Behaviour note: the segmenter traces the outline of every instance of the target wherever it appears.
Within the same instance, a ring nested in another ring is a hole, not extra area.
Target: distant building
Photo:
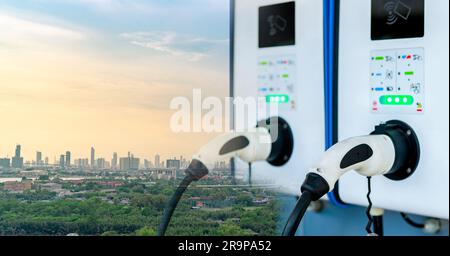
[[[0,158],[0,168],[7,169],[11,167],[11,159],[7,158]]]
[[[134,158],[134,156],[130,153],[128,153],[128,157],[120,158],[119,164],[120,166],[120,170],[124,171],[131,170],[138,170],[140,165],[140,159],[138,158]]]
[[[60,158],[59,165],[62,169],[63,168],[66,166],[65,163],[65,155],[61,155]]]
[[[95,181],[97,182],[93,182],[96,184],[106,186],[113,188],[116,188],[124,185],[126,183],[119,181]]]
[[[66,152],[65,162],[65,166],[70,167],[71,165],[71,152],[69,151]]]
[[[41,165],[43,164],[42,157],[42,152],[37,151],[36,154],[36,165]]]
[[[54,183],[47,183],[43,184],[39,185],[39,186],[41,190],[45,190],[55,192],[61,192],[62,188],[62,184]]]
[[[91,157],[90,162],[91,168],[94,168],[95,166],[95,151],[94,147],[91,147]]]
[[[106,160],[104,158],[100,158],[95,162],[97,162],[96,167],[99,169],[105,169],[106,164]]]
[[[113,169],[117,169],[118,159],[118,155],[115,151],[113,154],[113,157],[111,163],[111,168]]]
[[[175,170],[168,170],[156,169],[158,170],[154,170],[150,171],[150,174],[153,179],[160,180],[169,180],[176,179],[177,177],[177,171]]]
[[[87,168],[89,165],[89,159],[77,159],[74,161],[74,165],[78,168]]]
[[[13,181],[8,181],[4,183],[3,189],[9,191],[21,192],[25,191],[33,189],[32,188],[32,182],[28,181],[19,182]]]
[[[174,160],[167,160],[166,163],[166,167],[169,169],[175,169],[177,170],[181,168],[181,164],[180,160],[172,159]]]
[[[160,155],[156,154],[158,155],[155,155],[155,159],[154,164],[155,162],[155,168],[161,168],[160,159]]]
[[[49,164],[49,158],[47,157],[45,157],[45,163],[44,161],[45,165],[47,165]]]
[[[15,152],[15,156],[12,159],[12,167],[15,168],[23,168],[23,157],[21,157],[21,145],[17,145],[16,148]]]

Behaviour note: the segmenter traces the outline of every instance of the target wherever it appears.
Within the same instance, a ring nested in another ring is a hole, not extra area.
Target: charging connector
[[[351,138],[338,143],[325,152],[321,160],[311,169],[304,182],[301,188],[302,195],[299,200],[287,223],[283,232],[283,236],[294,236],[297,229],[306,210],[310,202],[318,200],[328,193],[334,186],[340,177],[349,171],[353,170],[364,176],[369,177],[384,175],[388,178],[395,180],[400,180],[405,179],[412,175],[417,167],[420,157],[420,146],[416,135],[412,128],[403,122],[397,121],[390,121],[377,127],[371,135]]]
[[[164,236],[169,224],[174,211],[183,194],[192,182],[197,181],[206,176],[217,161],[222,161],[229,160],[235,157],[239,158],[250,164],[257,161],[266,161],[275,166],[281,166],[288,162],[292,154],[293,148],[293,138],[291,129],[285,120],[277,116],[266,121],[260,122],[257,127],[245,132],[232,132],[224,134],[212,140],[201,148],[194,157],[190,165],[185,171],[186,176],[176,190],[166,207],[158,231],[158,236]]]

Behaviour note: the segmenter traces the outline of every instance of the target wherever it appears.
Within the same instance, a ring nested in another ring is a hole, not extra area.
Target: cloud
[[[180,9],[191,8],[196,7],[196,9],[200,8],[211,11],[218,10],[225,11],[224,8],[228,8],[228,5],[225,0],[226,5],[222,0],[174,0],[170,1],[164,0],[63,0],[66,2],[73,4],[79,4],[94,8],[103,11],[118,12],[129,11],[141,13],[156,13],[164,10],[166,11],[168,10],[173,11],[178,8]],[[49,1],[61,2],[61,0],[46,0]]]
[[[25,19],[19,14],[15,14],[13,15],[0,12],[0,29],[2,32],[2,36],[0,39],[0,43],[14,47],[23,46],[29,46],[31,45],[36,46],[39,44],[46,45],[50,42],[54,42],[57,43],[61,41],[80,41],[86,39],[86,31],[76,28],[70,26],[61,21],[51,20],[47,18],[29,15]]]
[[[199,61],[205,58],[209,57],[209,52],[217,46],[226,44],[229,40],[213,40],[184,34],[168,31],[163,32],[144,32],[124,33],[119,36],[127,40],[132,44],[177,57],[181,57],[193,62]]]

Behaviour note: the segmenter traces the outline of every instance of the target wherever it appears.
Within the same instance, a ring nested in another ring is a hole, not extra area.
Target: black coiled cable
[[[369,203],[368,207],[366,211],[366,214],[368,218],[368,222],[366,226],[366,232],[369,234],[373,234],[372,229],[373,222],[373,218],[370,212],[371,212],[373,205],[373,204],[370,197],[371,193],[371,178],[373,177],[368,177],[368,191],[367,198]]]

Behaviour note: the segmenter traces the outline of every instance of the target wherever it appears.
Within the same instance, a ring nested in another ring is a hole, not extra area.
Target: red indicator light
[[[413,56],[409,55],[408,54],[407,59],[411,59],[412,57]]]

